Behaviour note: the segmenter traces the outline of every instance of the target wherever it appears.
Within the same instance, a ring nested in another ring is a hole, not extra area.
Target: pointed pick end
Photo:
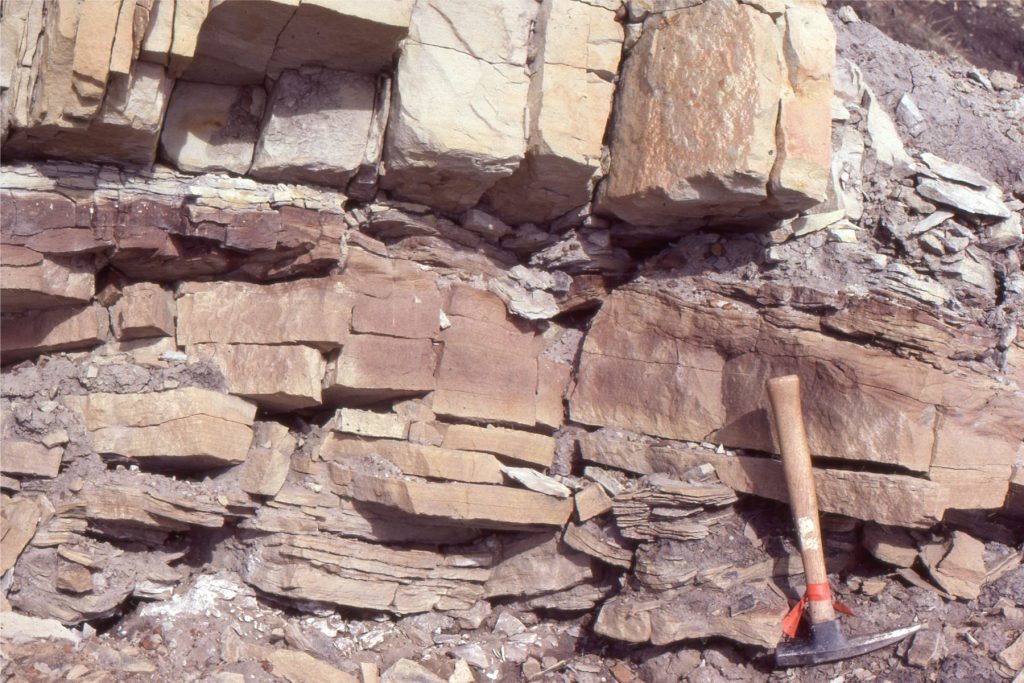
[[[922,624],[915,624],[910,626],[879,634],[861,636],[845,639],[827,648],[813,642],[785,643],[776,648],[775,662],[777,667],[784,667],[819,664],[847,659],[869,653],[896,643],[919,630]]]

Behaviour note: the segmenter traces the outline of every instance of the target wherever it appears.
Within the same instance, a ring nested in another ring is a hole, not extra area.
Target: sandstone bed
[[[328,0],[30,0],[3,4],[2,111],[2,505],[0,635],[4,680],[401,681],[542,680],[1000,680],[1024,669],[1024,353],[1022,249],[1024,90],[1014,76],[899,46],[845,9],[834,13],[813,0],[579,0],[332,2]],[[846,625],[855,634],[924,622],[914,639],[868,657],[788,674],[770,670],[782,618],[804,585],[763,388],[770,376],[799,374],[834,588],[859,614]]]

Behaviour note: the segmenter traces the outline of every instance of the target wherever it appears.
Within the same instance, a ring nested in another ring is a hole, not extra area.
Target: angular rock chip
[[[953,531],[947,543],[925,545],[920,554],[920,558],[937,584],[950,594],[965,600],[973,600],[977,598],[986,579],[986,569],[984,559],[984,544],[961,530]]]
[[[612,509],[612,500],[605,492],[604,488],[598,484],[593,484],[587,486],[574,494],[577,520],[584,522],[594,517],[602,515]]]
[[[572,494],[571,489],[555,479],[530,468],[501,466],[501,470],[506,476],[527,488],[534,491],[559,498],[569,498]]]
[[[966,213],[982,216],[1006,219],[1011,217],[1010,212],[1000,200],[994,198],[983,192],[954,183],[931,179],[923,179],[918,183],[917,192],[923,197]]]
[[[18,495],[12,498],[4,495],[0,508],[0,574],[6,573],[15,564],[25,547],[32,539],[40,523],[47,521],[53,513],[53,507],[46,498],[40,495]]]
[[[253,404],[236,397],[205,389],[192,387],[159,392],[136,394],[118,394],[98,393],[82,396],[68,396],[63,399],[67,406],[80,414],[90,434],[94,449],[100,453],[110,453],[143,460],[163,466],[214,467],[235,464],[244,461],[252,439],[252,426],[256,408]]]
[[[327,681],[336,681],[340,683],[359,683],[357,678],[307,653],[295,650],[277,649],[270,652],[266,657],[272,674],[279,676],[292,683],[323,683]]]

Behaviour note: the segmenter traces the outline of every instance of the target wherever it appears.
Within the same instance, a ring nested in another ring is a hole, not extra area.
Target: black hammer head
[[[846,638],[842,633],[838,619],[810,626],[810,639],[806,641],[797,641],[780,644],[775,651],[776,667],[783,667],[818,664],[841,660],[865,654],[895,643],[920,629],[920,624],[910,626],[881,634]]]

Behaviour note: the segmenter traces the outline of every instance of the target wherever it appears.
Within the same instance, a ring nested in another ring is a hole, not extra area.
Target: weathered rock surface
[[[444,433],[444,446],[448,448],[486,452],[505,457],[515,461],[521,461],[545,468],[550,466],[554,458],[555,442],[553,438],[540,434],[491,426],[485,427],[462,424],[455,424],[447,427]]]
[[[3,363],[30,358],[42,353],[88,348],[102,343],[109,335],[109,319],[106,309],[95,304],[90,306],[47,309],[40,311],[26,311],[22,313],[4,314],[2,318],[4,333],[0,341]]]
[[[359,403],[371,403],[389,398],[425,394],[435,388],[434,369],[437,363],[434,347],[429,339],[408,339],[372,334],[350,334],[347,338],[338,358],[328,364],[324,385],[324,397],[331,402],[344,400]]]
[[[670,442],[624,435],[613,430],[600,430],[579,439],[584,460],[644,474],[663,472],[682,477],[690,468],[707,463],[712,464],[721,481],[733,490],[782,501],[788,500],[781,462],[769,458],[718,454],[711,451]],[[821,468],[814,471],[820,509],[825,511],[892,525],[915,526],[930,526],[940,519],[944,510],[956,504],[937,483],[917,477]]]
[[[365,440],[335,433],[326,438],[320,450],[320,459],[336,462],[344,468],[349,462],[367,458],[379,458],[392,464],[404,474],[430,478],[485,484],[501,484],[503,480],[501,466],[497,459],[490,454],[453,450],[394,439]]]
[[[96,393],[85,396],[70,396],[65,398],[66,405],[79,414],[89,432],[94,449],[98,452],[133,458],[163,466],[214,467],[240,463],[245,459],[252,437],[252,427],[256,407],[241,399],[198,388],[184,388],[167,391],[127,395]]]
[[[0,173],[0,202],[4,216],[2,234],[5,256],[12,245],[26,247],[49,258],[105,252],[110,262],[129,278],[140,280],[178,280],[229,273],[249,279],[264,280],[293,276],[322,274],[341,261],[340,243],[344,225],[339,214],[345,199],[335,192],[259,184],[251,180],[209,175],[198,178],[180,175],[165,168],[123,173],[115,168],[47,162],[4,167]],[[18,260],[31,267],[31,258]]]
[[[179,81],[172,93],[161,135],[161,151],[163,158],[180,170],[193,173],[200,173],[224,171],[239,174],[247,174],[253,161],[253,154],[266,101],[266,94],[261,87],[239,87]]]
[[[268,113],[261,129],[250,172],[253,177],[269,181],[301,182],[343,188],[363,162],[376,100],[375,78],[371,75],[329,70],[286,70],[278,79],[267,103]]]
[[[0,263],[0,283],[5,312],[35,309],[36,310],[64,306],[89,303],[94,291],[93,265],[88,258],[73,258],[49,257],[27,248],[5,245]]]
[[[341,3],[331,0],[303,0],[277,38],[267,71],[273,79],[284,69],[294,69],[310,63],[328,68],[365,73],[376,73],[390,66],[400,40],[407,36],[414,0],[400,0],[384,3],[365,2]],[[310,42],[310,35],[318,36],[318,40]]]

